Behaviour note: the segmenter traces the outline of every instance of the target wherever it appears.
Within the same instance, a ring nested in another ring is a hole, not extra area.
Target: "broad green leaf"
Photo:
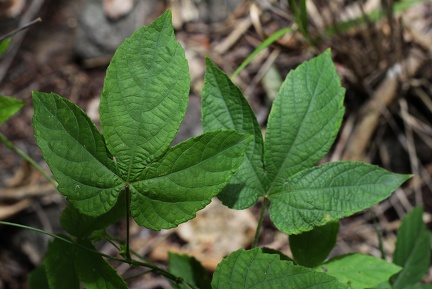
[[[212,285],[213,289],[259,288],[263,289],[272,288],[294,288],[299,289],[303,288],[326,289],[348,288],[348,286],[338,282],[336,278],[323,273],[319,273],[311,269],[295,265],[289,261],[281,260],[278,254],[264,254],[260,248],[256,248],[248,251],[241,249],[227,256],[217,267],[216,271],[213,276]]]
[[[50,289],[47,277],[45,270],[45,266],[42,264],[37,267],[29,274],[28,279],[28,287],[31,289]]]
[[[35,111],[33,119],[36,140],[46,161],[59,184],[57,188],[75,207],[85,214],[95,216],[102,214],[110,210],[115,203],[120,192],[123,187],[123,182],[116,174],[115,163],[110,159],[102,137],[95,126],[84,112],[73,103],[53,93],[33,92],[33,100]]]
[[[116,270],[110,265],[99,255],[77,248],[74,260],[76,271],[80,281],[84,284],[86,289],[127,289],[125,281],[118,275]],[[81,245],[89,248],[95,250],[94,246],[88,241],[82,241]]]
[[[50,243],[47,250],[44,261],[44,265],[47,278],[50,289],[79,289],[79,282],[78,277],[74,268],[74,264],[75,252],[76,248],[72,245],[60,240],[56,239]]]
[[[124,194],[121,194],[115,206],[108,212],[96,217],[94,217],[82,214],[74,207],[70,205],[65,208],[61,215],[60,220],[62,227],[69,233],[74,236],[79,238],[88,237],[94,232],[98,230],[102,230],[113,224],[125,216],[125,206],[126,206]]]
[[[397,289],[401,288],[405,288],[410,285],[413,285],[420,281],[427,272],[430,265],[430,256],[431,242],[428,230],[427,230],[422,218],[423,212],[422,206],[414,209],[408,214],[403,219],[397,235],[396,247],[393,258],[393,262],[398,265],[404,268],[393,280],[393,288]]]
[[[271,201],[270,208],[270,217],[278,229],[288,234],[297,234],[310,230],[314,227],[323,225],[330,221],[337,220],[368,208],[390,196],[392,192],[412,176],[406,175],[394,174],[376,166],[359,162],[334,162],[301,171],[293,176],[282,175],[274,185],[273,190],[269,197]]]
[[[343,101],[345,91],[341,86],[340,79],[331,58],[330,49],[321,55],[302,64],[296,69],[290,72],[282,85],[270,112],[267,129],[264,160],[269,179],[273,182],[279,180],[281,173],[285,176],[290,176],[306,168],[313,166],[326,154],[333,143],[339,129],[344,112]]]
[[[0,59],[6,51],[11,41],[11,38],[8,38],[0,42]]]
[[[171,22],[171,12],[167,11],[149,26],[139,29],[118,48],[108,68],[101,99],[100,116],[102,128],[108,149],[117,161],[122,178],[129,182],[135,181],[147,164],[156,160],[165,153],[177,132],[186,111],[188,102],[190,79],[187,62],[181,45],[175,40],[173,28]]]
[[[178,254],[169,252],[169,256],[168,269],[172,274],[182,277],[184,281],[198,289],[211,289],[211,281],[209,273],[206,270],[195,258],[187,255]],[[173,285],[174,288],[191,288],[184,285],[174,284]]]
[[[400,267],[381,259],[370,256],[358,254],[352,254],[339,257],[317,267],[318,271],[326,272],[328,274],[337,278],[342,283],[349,285],[349,288],[354,289],[358,289],[371,288],[378,285],[387,280],[394,274],[401,270]]]
[[[313,228],[313,230],[296,235],[289,235],[289,242],[292,253],[297,264],[302,266],[314,268],[323,262],[331,251],[336,243],[337,236],[339,228],[339,222],[330,222],[323,226]]]
[[[14,98],[3,96],[0,95],[0,125],[2,124],[9,118],[21,109],[21,108],[24,104],[24,102],[20,100]]]
[[[251,140],[250,136],[242,135],[232,131],[213,131],[185,141],[171,148],[162,159],[150,165],[141,178],[144,180],[131,183],[130,188],[132,193],[131,204],[131,213],[137,223],[144,227],[156,230],[171,228],[195,217],[196,212],[206,206],[211,200],[226,184],[244,159],[244,151]]]
[[[263,157],[263,141],[262,134],[254,113],[249,104],[237,86],[220,70],[208,59],[206,59],[206,67],[205,80],[202,95],[202,120],[204,132],[220,129],[235,130],[241,133],[253,135],[254,139],[249,145],[244,161],[232,178],[229,183],[218,196],[224,204],[231,208],[240,209],[244,209],[249,207],[256,203],[258,197],[264,194],[268,183],[264,173],[262,157]]]

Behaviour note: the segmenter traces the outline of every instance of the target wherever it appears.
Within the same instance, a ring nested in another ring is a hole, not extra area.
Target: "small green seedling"
[[[394,264],[374,257],[357,254],[342,256],[325,262],[336,241],[339,219],[364,210],[385,199],[410,176],[391,173],[379,167],[359,162],[336,162],[315,166],[332,146],[342,122],[344,92],[328,50],[289,73],[278,94],[270,113],[265,140],[251,107],[231,80],[208,59],[202,102],[204,134],[187,140],[175,146],[170,145],[186,112],[189,92],[189,73],[184,51],[175,39],[171,19],[171,11],[167,11],[152,24],[137,31],[118,48],[107,70],[100,106],[101,133],[81,109],[69,101],[53,93],[33,92],[34,113],[33,122],[36,140],[58,184],[57,188],[70,203],[61,216],[61,223],[68,235],[53,235],[56,239],[50,243],[43,263],[29,277],[29,288],[78,289],[82,284],[86,288],[127,288],[126,283],[105,259],[110,259],[149,269],[170,279],[175,288],[360,288],[387,286],[398,288],[418,282],[425,271],[424,267],[413,277],[402,267],[413,268],[410,262],[410,248],[416,240],[404,237],[399,242]],[[252,249],[235,251],[221,262],[211,278],[202,265],[192,257],[170,253],[168,270],[156,266],[141,256],[131,253],[129,246],[129,215],[141,226],[155,230],[172,228],[195,217],[196,212],[206,206],[216,194],[231,209],[246,209],[263,199],[262,208]],[[271,220],[278,229],[289,235],[294,261],[277,251],[258,247],[259,234],[265,213],[269,207]],[[127,227],[126,241],[120,242],[106,234],[105,229],[125,216]],[[97,251],[94,242],[107,238],[119,248],[119,257],[107,256]],[[417,233],[423,245],[431,243],[421,221]],[[409,234],[401,228],[402,236]]]

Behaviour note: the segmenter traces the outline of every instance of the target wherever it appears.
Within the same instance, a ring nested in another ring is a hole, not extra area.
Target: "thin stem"
[[[42,20],[39,16],[38,18],[16,29],[2,36],[0,36],[0,42],[4,40],[25,29],[31,26],[32,25],[42,21]]]
[[[11,142],[9,141],[5,135],[0,132],[0,142],[4,144],[6,147],[15,152],[25,159],[26,160],[37,170],[44,176],[47,181],[51,183],[54,187],[57,187],[57,184],[55,180],[49,176],[47,172],[43,169],[28,155],[24,152],[18,148]]]
[[[99,255],[108,259],[120,262],[129,264],[133,266],[140,266],[148,268],[169,279],[179,284],[185,284],[186,286],[190,286],[184,280],[183,278],[176,276],[165,270],[156,266],[156,265],[150,263],[138,261],[132,259],[128,260],[114,257],[100,252],[84,246],[78,243],[76,243],[68,239],[63,237],[37,228],[31,227],[25,225],[8,222],[4,221],[0,221],[0,224],[12,226],[30,230],[38,232],[52,237],[92,253]]]
[[[129,186],[126,186],[125,189],[126,205],[125,209],[126,209],[126,248],[125,257],[127,261],[132,260],[130,253],[130,206],[131,192]]]
[[[252,247],[253,248],[257,247],[259,237],[264,217],[265,212],[269,203],[269,199],[265,197],[263,201],[261,210],[255,235],[253,242]]]

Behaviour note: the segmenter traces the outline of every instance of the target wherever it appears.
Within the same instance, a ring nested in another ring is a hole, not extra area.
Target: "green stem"
[[[37,23],[42,21],[42,20],[39,16],[38,18],[24,25],[23,26],[16,29],[2,36],[0,36],[0,42],[8,38],[21,31]]]
[[[55,180],[49,176],[47,172],[43,169],[28,155],[24,152],[18,148],[11,142],[9,141],[5,135],[0,132],[0,142],[4,144],[6,147],[15,152],[25,159],[26,160],[37,170],[44,176],[47,181],[51,183],[54,187],[57,187],[57,184]]]
[[[132,260],[130,252],[130,206],[131,192],[129,186],[125,186],[126,204],[126,248],[125,257],[128,261]]]
[[[131,259],[129,260],[118,258],[111,256],[81,245],[61,236],[51,233],[45,231],[37,228],[31,227],[25,225],[8,222],[4,221],[0,221],[0,224],[5,225],[17,227],[34,231],[44,234],[72,245],[92,253],[97,254],[108,259],[120,262],[129,264],[133,266],[140,266],[148,268],[161,275],[179,284],[185,284],[186,286],[190,286],[184,280],[183,278],[176,276],[165,270],[156,266],[156,265]]]
[[[260,214],[257,227],[255,234],[255,236],[252,244],[252,248],[258,247],[257,246],[259,237],[261,229],[262,224],[264,219],[264,215],[266,210],[269,203],[269,199],[265,197],[264,198]]]

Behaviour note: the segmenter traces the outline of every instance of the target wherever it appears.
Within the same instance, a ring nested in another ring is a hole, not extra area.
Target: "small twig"
[[[31,26],[37,23],[42,22],[42,20],[39,16],[38,18],[16,29],[2,36],[0,36],[0,42],[12,36],[25,29],[26,29]]]

